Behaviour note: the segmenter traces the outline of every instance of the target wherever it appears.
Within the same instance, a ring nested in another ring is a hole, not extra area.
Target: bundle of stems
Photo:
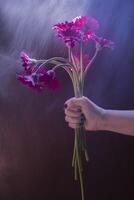
[[[84,125],[82,124],[80,128],[76,128],[75,131],[74,148],[72,162],[72,166],[74,169],[74,178],[76,181],[79,180],[81,189],[81,196],[82,200],[84,200],[85,197],[84,192],[83,173],[83,169],[82,160],[83,154],[87,163],[89,160],[86,143],[86,133],[84,129]],[[96,50],[93,57],[92,58],[89,62],[85,68],[83,65],[83,49],[82,47],[83,45],[81,41],[80,46],[80,59],[79,61],[80,65],[81,66],[77,66],[72,50],[69,48],[68,47],[69,60],[72,66],[72,73],[70,78],[72,79],[73,86],[74,90],[74,94],[76,98],[82,97],[83,95],[84,83],[86,75],[91,65],[95,59],[99,50],[98,46],[96,46]],[[78,70],[78,67],[80,68]]]

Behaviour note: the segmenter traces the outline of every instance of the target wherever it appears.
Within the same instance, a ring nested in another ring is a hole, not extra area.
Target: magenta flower
[[[56,75],[54,71],[52,70],[48,70],[47,72],[39,76],[39,82],[43,85],[49,89],[55,90],[55,89],[59,88],[60,85],[58,80],[56,79]]]
[[[80,29],[81,33],[83,36],[83,40],[88,40],[91,36],[91,35],[95,30],[99,28],[99,24],[97,20],[92,17],[86,16],[80,16],[75,18],[74,17],[73,21],[78,28]]]
[[[44,87],[38,82],[38,78],[36,74],[26,75],[17,73],[16,75],[17,79],[21,81],[23,84],[27,85],[31,88],[39,92],[43,91]]]
[[[82,40],[88,40],[93,32],[97,29],[98,29],[99,25],[98,21],[91,17],[84,16],[81,16],[74,18],[72,22],[67,22],[67,21],[63,23],[59,23],[54,25],[53,28],[54,29],[58,32],[58,37],[62,39],[68,46],[74,47],[76,42],[78,42]]]
[[[39,92],[40,92],[46,88],[53,89],[54,89],[58,88],[59,84],[58,80],[56,78],[55,72],[53,70],[49,70],[47,71],[46,67],[42,66],[35,70],[31,65],[32,65],[34,60],[34,64],[36,60],[32,59],[30,59],[28,55],[24,52],[21,52],[22,65],[23,65],[25,70],[25,74],[23,74],[17,73],[16,75],[17,79],[21,81],[22,83]]]
[[[58,88],[59,87],[59,83],[57,79],[56,78],[55,72],[52,70],[48,70],[47,72],[46,68],[42,67],[40,67],[40,68],[30,74],[23,74],[17,73],[16,75],[17,79],[21,81],[22,83],[39,92],[43,91],[46,88],[52,89],[53,90]]]
[[[29,65],[30,63],[30,59],[28,55],[24,52],[22,51],[20,55],[20,56],[22,60],[22,65],[25,66]]]
[[[110,40],[100,37],[99,37],[94,34],[92,34],[91,37],[102,49],[104,47],[113,49],[114,47],[114,43]]]
[[[22,51],[20,55],[22,63],[22,65],[24,68],[27,74],[31,74],[32,72],[32,67],[36,62],[36,60],[35,59],[31,59],[26,53]]]
[[[64,23],[59,23],[54,25],[53,28],[55,30],[58,32],[58,37],[62,39],[68,46],[74,47],[76,42],[80,41],[81,39],[81,34],[79,28],[73,23],[75,22],[67,22],[67,21]]]

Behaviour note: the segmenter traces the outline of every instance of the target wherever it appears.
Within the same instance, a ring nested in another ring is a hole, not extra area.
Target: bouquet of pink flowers
[[[63,23],[54,24],[53,28],[57,33],[57,37],[64,41],[66,45],[68,52],[68,58],[58,57],[54,57],[49,59],[41,60],[37,60],[29,57],[25,52],[21,52],[22,64],[24,68],[24,73],[17,73],[16,75],[18,80],[19,80],[24,84],[30,87],[39,92],[43,91],[46,88],[53,89],[57,89],[59,86],[59,82],[56,76],[56,71],[61,68],[65,70],[68,74],[73,84],[74,94],[76,98],[83,96],[84,82],[88,71],[91,65],[95,59],[99,51],[100,51],[105,47],[109,48],[113,48],[113,42],[109,40],[99,37],[94,32],[99,28],[99,24],[97,20],[92,17],[86,16],[80,16],[75,18],[70,22],[66,21]],[[84,191],[82,171],[83,171],[82,166],[82,156],[83,152],[87,162],[89,160],[87,151],[86,146],[86,137],[83,122],[80,128],[75,128],[75,135],[73,155],[72,163],[72,167],[74,167],[74,176],[75,180],[79,180],[81,188],[81,194],[82,200],[84,200]],[[95,46],[95,50],[93,56],[91,57],[85,52],[83,47],[84,43],[88,43],[90,40],[94,41]]]

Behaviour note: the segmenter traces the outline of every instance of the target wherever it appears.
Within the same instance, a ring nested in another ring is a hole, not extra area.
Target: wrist
[[[100,113],[99,117],[97,121],[97,130],[106,130],[107,114],[107,110],[106,110],[102,108],[100,108]]]

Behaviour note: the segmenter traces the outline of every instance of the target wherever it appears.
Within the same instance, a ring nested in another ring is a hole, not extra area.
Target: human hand
[[[102,130],[102,123],[105,110],[98,106],[86,97],[82,96],[84,97],[78,98],[71,98],[65,102],[65,121],[68,122],[69,127],[74,128],[78,128],[82,126],[83,125],[86,131],[87,130]]]

